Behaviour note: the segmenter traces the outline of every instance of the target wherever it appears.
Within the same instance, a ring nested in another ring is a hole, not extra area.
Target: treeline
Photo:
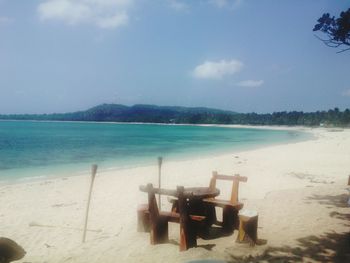
[[[322,111],[312,112],[305,113],[301,111],[281,112],[275,112],[271,114],[258,114],[254,113],[242,114],[238,114],[233,118],[233,122],[236,124],[267,125],[276,125],[299,126],[319,126],[350,127],[350,110],[348,109],[341,111],[337,108],[326,111]]]
[[[84,111],[70,113],[54,114],[27,114],[5,115],[0,115],[0,119],[7,120],[33,120],[72,121],[127,122],[162,123],[191,124],[231,124],[254,125],[276,125],[299,126],[321,126],[350,127],[350,110],[348,109],[341,111],[337,108],[326,111],[321,111],[305,113],[301,111],[281,112],[275,112],[271,114],[243,113],[239,113],[214,109],[204,108],[170,107],[165,107],[150,105],[140,105],[128,106],[113,104],[103,104]]]

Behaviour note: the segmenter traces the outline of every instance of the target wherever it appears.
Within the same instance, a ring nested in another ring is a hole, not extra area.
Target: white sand
[[[100,232],[88,232],[86,243],[82,244],[82,228],[90,179],[89,175],[16,184],[0,184],[0,235],[13,239],[25,248],[27,255],[20,262],[183,262],[198,259],[217,259],[232,260],[237,256],[257,256],[269,260],[281,258],[298,261],[311,259],[322,262],[322,258],[333,261],[349,252],[349,248],[343,248],[345,235],[349,230],[350,210],[347,205],[348,191],[347,181],[350,174],[350,130],[336,131],[324,129],[309,130],[315,134],[315,139],[304,142],[267,147],[261,149],[230,154],[216,157],[175,162],[163,162],[163,187],[174,188],[178,185],[191,186],[208,186],[212,171],[216,170],[224,175],[237,173],[248,177],[248,182],[240,185],[240,198],[248,209],[258,210],[259,216],[259,224],[258,235],[260,239],[267,240],[267,244],[251,248],[247,245],[235,243],[237,231],[232,235],[209,240],[198,239],[198,247],[180,253],[177,245],[179,228],[178,224],[171,224],[169,236],[173,243],[153,246],[149,244],[149,234],[136,232],[136,208],[139,203],[146,203],[147,195],[138,190],[139,185],[151,182],[157,185],[157,166],[153,166],[98,173],[93,191],[89,224],[89,228]],[[228,193],[228,185],[218,184],[224,196]],[[161,205],[164,210],[170,209],[165,197]]]

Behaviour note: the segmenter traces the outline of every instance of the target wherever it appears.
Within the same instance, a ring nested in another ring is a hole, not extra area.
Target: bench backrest
[[[156,220],[159,216],[159,211],[157,203],[154,189],[152,184],[148,184],[146,187],[146,192],[148,192],[148,197],[149,211],[151,219]]]
[[[210,189],[215,190],[216,186],[216,181],[219,180],[223,180],[232,181],[232,187],[230,203],[237,203],[238,201],[238,196],[239,182],[247,182],[247,177],[241,176],[237,174],[233,175],[235,176],[221,175],[216,172],[218,171],[213,171],[212,173],[212,177],[210,183]]]
[[[150,183],[145,186],[141,186],[139,187],[140,191],[147,192],[148,194],[148,200],[150,216],[154,218],[154,219],[158,218],[160,209],[158,207],[155,194],[167,195],[177,197],[178,199],[179,204],[182,203],[185,214],[187,213],[185,205],[186,201],[193,194],[190,192],[186,192],[185,194],[185,190],[183,186],[178,186],[176,190],[164,189],[158,188],[154,188],[152,184]]]

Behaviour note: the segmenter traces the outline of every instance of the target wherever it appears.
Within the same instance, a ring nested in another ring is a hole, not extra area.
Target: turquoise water
[[[15,179],[42,176],[72,175],[89,169],[91,163],[97,163],[101,169],[108,169],[112,167],[119,168],[149,164],[155,164],[157,156],[163,156],[165,161],[202,157],[214,154],[256,148],[264,145],[291,142],[307,139],[309,134],[293,131],[285,131],[258,129],[168,125],[133,124],[96,123],[60,122],[42,122],[0,121],[0,179]]]

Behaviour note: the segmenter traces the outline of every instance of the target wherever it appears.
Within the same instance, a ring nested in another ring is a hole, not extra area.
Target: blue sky
[[[341,109],[350,108],[350,52],[337,54],[335,49],[327,47],[314,36],[312,29],[318,18],[325,12],[338,16],[341,11],[350,7],[350,0],[292,0],[288,1],[250,0],[56,0],[0,0],[0,113],[45,113],[81,110],[103,103],[175,105],[186,106],[203,106],[245,112],[268,112],[290,110],[317,111],[337,107]]]

